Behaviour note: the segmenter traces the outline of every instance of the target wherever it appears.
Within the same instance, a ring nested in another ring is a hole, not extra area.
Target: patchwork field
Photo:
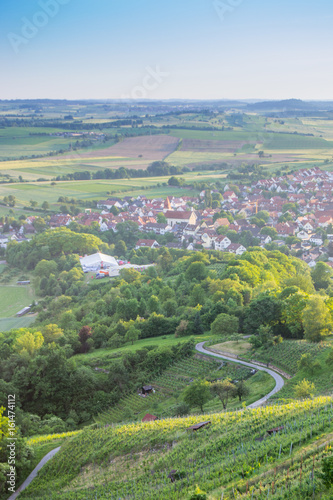
[[[31,199],[37,201],[39,205],[46,200],[51,204],[56,204],[60,196],[64,196],[73,197],[77,199],[86,200],[103,199],[111,194],[115,194],[119,196],[137,196],[142,193],[148,198],[161,197],[165,197],[169,195],[180,196],[198,196],[198,190],[180,188],[175,186],[168,186],[167,184],[169,177],[165,177],[155,177],[132,179],[80,181],[61,181],[52,186],[50,182],[4,184],[0,184],[0,197],[8,196],[10,193],[16,197],[16,206],[14,212],[21,207],[28,205]],[[182,176],[185,180],[198,181],[202,182],[219,179],[223,180],[226,174],[219,174],[213,171],[204,173],[186,174]],[[0,215],[3,208],[4,214],[8,214],[9,208],[0,207]]]

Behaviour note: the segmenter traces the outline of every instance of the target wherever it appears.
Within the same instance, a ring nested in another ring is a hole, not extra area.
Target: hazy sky
[[[267,99],[274,98],[333,99],[333,0],[98,0],[0,0],[0,99],[29,98],[64,98],[68,99],[142,97],[152,99],[184,98],[195,99],[250,98]]]

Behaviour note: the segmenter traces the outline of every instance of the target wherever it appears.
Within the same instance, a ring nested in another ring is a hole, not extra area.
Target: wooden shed
[[[282,431],[284,428],[284,426],[279,426],[281,427],[272,428],[274,429],[267,430],[267,432],[269,435],[273,435],[275,433]]]
[[[154,421],[158,419],[158,417],[150,414],[147,414],[143,417],[142,422],[149,422]]]
[[[188,430],[196,431],[202,428],[211,424],[211,421],[206,421],[204,422],[203,422],[193,425],[188,428]]]
[[[150,385],[144,385],[142,388],[142,394],[145,395],[149,394],[153,391],[153,387]]]

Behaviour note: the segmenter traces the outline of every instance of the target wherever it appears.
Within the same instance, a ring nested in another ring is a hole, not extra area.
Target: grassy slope
[[[270,489],[269,499],[306,499],[305,490],[309,491],[312,499],[312,481],[307,483],[314,462],[316,477],[323,456],[331,451],[324,448],[333,436],[332,404],[330,399],[321,398],[311,402],[302,402],[242,412],[196,416],[159,421],[145,424],[135,424],[89,430],[69,440],[62,449],[43,469],[38,477],[26,491],[21,494],[22,499],[88,500],[114,498],[164,500],[188,499],[196,484],[208,493],[207,500],[220,500],[223,491],[224,498],[265,499]],[[195,433],[187,429],[191,425],[207,419],[211,420],[212,425]],[[173,483],[167,478],[171,468],[183,473],[183,478]],[[278,425],[284,425],[284,431],[270,438],[265,432]],[[301,475],[303,491],[301,495],[298,490]],[[287,491],[287,496],[280,497],[281,489]],[[316,492],[320,492],[318,483]]]

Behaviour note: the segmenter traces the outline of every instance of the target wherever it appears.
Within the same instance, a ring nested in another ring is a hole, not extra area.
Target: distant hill
[[[290,99],[286,100],[274,101],[269,101],[259,102],[247,105],[247,110],[270,111],[305,111],[303,110],[313,111],[317,106],[313,103],[306,102],[299,99]],[[318,106],[318,109],[322,109],[322,106]]]

